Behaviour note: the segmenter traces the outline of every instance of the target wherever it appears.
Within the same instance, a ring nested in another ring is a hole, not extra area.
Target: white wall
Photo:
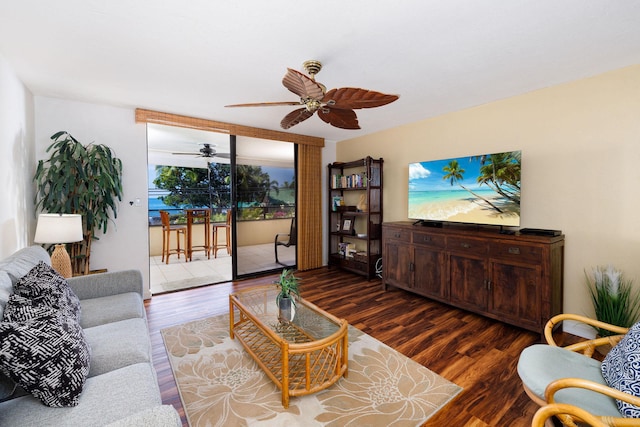
[[[346,161],[367,155],[384,158],[384,221],[407,220],[407,188],[408,164],[412,162],[522,149],[522,227],[558,229],[566,234],[564,289],[564,311],[583,315],[594,315],[585,281],[584,271],[598,265],[612,264],[625,272],[628,278],[634,279],[636,288],[640,288],[640,200],[638,196],[640,179],[640,64],[590,78],[548,88],[519,96],[403,126],[360,138],[338,142],[337,160]]]
[[[111,271],[126,269],[139,269],[143,273],[145,289],[149,289],[148,228],[147,195],[147,158],[146,125],[135,123],[135,109],[121,108],[36,96],[35,101],[35,129],[36,155],[39,160],[47,158],[45,150],[52,143],[50,136],[59,131],[67,131],[85,145],[93,142],[108,145],[123,162],[123,198],[118,210],[118,215],[114,222],[109,224],[106,235],[97,234],[100,239],[92,244],[90,269],[107,269]],[[140,207],[132,206],[128,203],[138,198],[142,201]]]
[[[6,257],[15,251],[31,244],[35,231],[35,217],[33,205],[33,187],[31,183],[35,168],[34,139],[34,113],[33,96],[20,81],[4,58],[0,54],[0,245],[0,258]]]

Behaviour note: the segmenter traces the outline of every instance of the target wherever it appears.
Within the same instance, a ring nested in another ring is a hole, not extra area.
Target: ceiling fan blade
[[[173,152],[170,154],[175,155],[187,155],[196,156],[200,156],[200,153],[196,152]]]
[[[358,88],[348,88],[342,88],[332,89],[326,93],[322,101],[332,108],[343,109],[355,109],[379,107],[393,102],[400,97],[396,95],[389,95],[374,91]]]
[[[298,101],[285,101],[283,102],[273,102],[253,103],[237,104],[227,105],[224,107],[253,107],[276,106],[294,106],[302,104]]]
[[[332,126],[344,129],[360,129],[356,114],[353,110],[347,109],[335,109],[327,107],[323,107],[318,110],[318,116],[325,122],[332,125]]]
[[[309,112],[306,108],[301,108],[293,111],[286,115],[282,120],[280,124],[283,129],[288,129],[297,124],[309,118],[313,115],[313,112]]]
[[[285,87],[301,98],[308,98],[308,97],[319,100],[324,96],[324,91],[322,86],[314,80],[304,74],[290,68],[287,68],[287,72],[283,78],[282,82]]]

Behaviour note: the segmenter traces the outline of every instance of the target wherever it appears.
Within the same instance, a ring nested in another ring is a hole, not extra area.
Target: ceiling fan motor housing
[[[205,157],[210,157],[217,152],[212,148],[211,148],[210,144],[205,143],[201,149],[198,151]]]
[[[311,77],[312,78],[322,69],[322,65],[320,61],[314,60],[308,60],[303,63],[303,67],[306,71]]]

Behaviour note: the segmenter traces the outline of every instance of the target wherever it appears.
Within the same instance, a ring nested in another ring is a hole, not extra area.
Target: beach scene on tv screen
[[[507,152],[411,163],[409,169],[408,218],[418,220],[444,221],[509,226],[520,226],[520,199],[521,151]]]

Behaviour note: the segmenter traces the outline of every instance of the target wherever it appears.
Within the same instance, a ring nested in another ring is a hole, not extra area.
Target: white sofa
[[[8,375],[0,370],[0,426],[152,426],[156,427],[181,426],[180,416],[171,405],[162,405],[156,374],[151,359],[151,346],[143,301],[143,286],[140,271],[130,270],[98,274],[67,279],[68,284],[80,301],[81,313],[78,321],[90,350],[90,363],[84,384],[76,406],[58,407],[45,406],[41,401],[14,383]],[[17,281],[41,261],[51,265],[48,253],[39,246],[32,246],[18,251],[0,262],[0,320],[2,320],[4,309]]]

